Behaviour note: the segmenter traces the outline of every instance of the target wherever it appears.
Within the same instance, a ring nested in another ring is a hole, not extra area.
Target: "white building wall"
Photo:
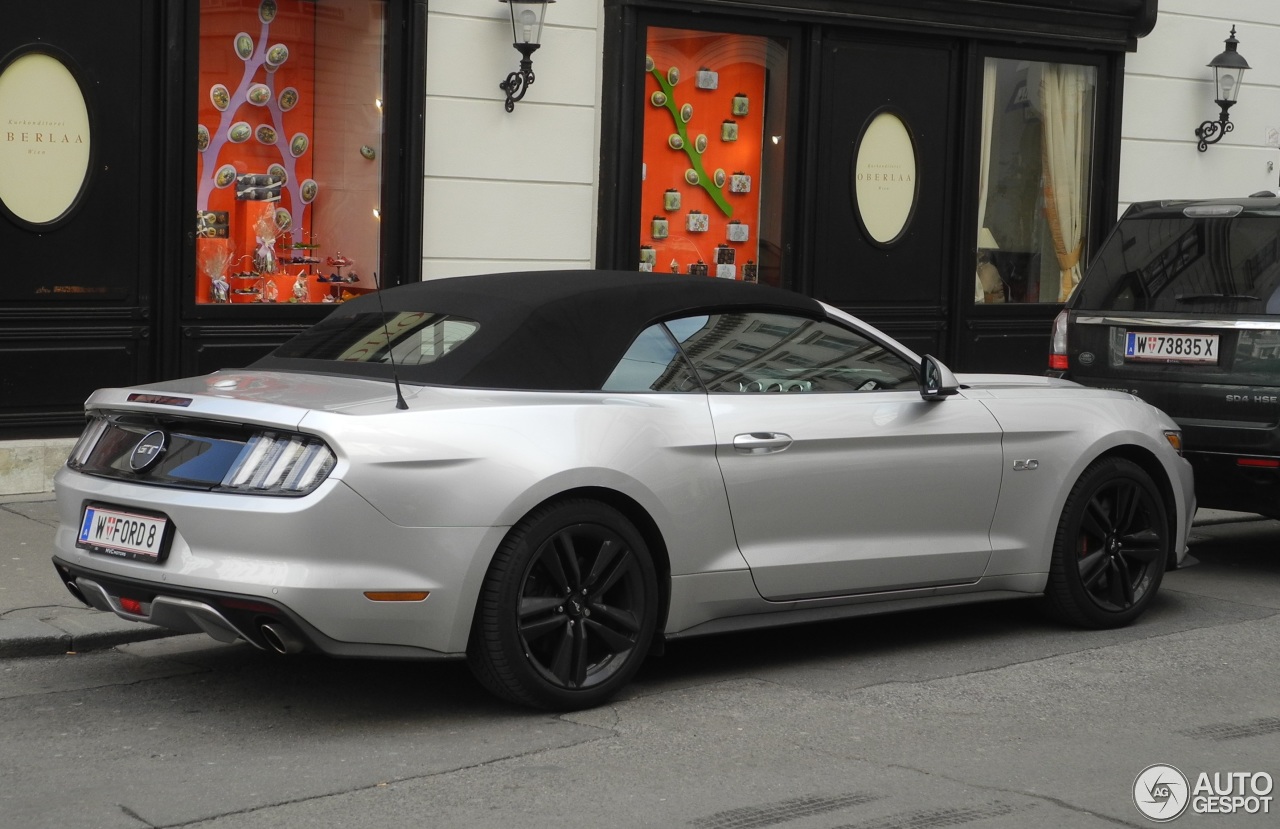
[[[1120,213],[1132,202],[1149,199],[1242,196],[1265,190],[1280,191],[1280,56],[1280,3],[1275,0],[1160,0],[1156,26],[1150,35],[1139,39],[1136,53],[1127,55],[1123,113],[1120,176]],[[1239,42],[1238,51],[1253,67],[1246,73],[1237,104],[1229,112],[1236,129],[1200,153],[1194,131],[1201,122],[1217,118],[1219,110],[1214,103],[1213,74],[1207,63],[1221,51],[1233,25]]]
[[[519,66],[520,55],[512,46],[508,7],[497,0],[431,0],[428,7],[423,252],[423,279],[492,271],[591,267],[594,258],[599,161],[603,4],[594,0],[561,0],[549,6],[540,49],[533,56],[534,83],[512,113],[506,113],[498,83]]]

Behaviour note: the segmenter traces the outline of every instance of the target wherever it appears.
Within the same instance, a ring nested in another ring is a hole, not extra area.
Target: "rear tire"
[[[1052,616],[1086,628],[1112,628],[1127,625],[1140,616],[1156,595],[1169,559],[1171,543],[1165,504],[1153,480],[1141,467],[1128,460],[1113,457],[1100,459],[1086,469],[1065,501],[1054,544],[1045,601]]]
[[[468,648],[468,663],[477,680],[496,695],[518,703],[551,710],[573,710],[601,705],[628,683],[643,661],[653,637],[657,611],[657,582],[651,557],[643,537],[619,511],[601,502],[573,499],[541,507],[513,528],[495,555],[481,589]]]

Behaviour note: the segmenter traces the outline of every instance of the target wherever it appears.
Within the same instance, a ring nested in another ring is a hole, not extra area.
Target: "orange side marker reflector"
[[[429,595],[429,591],[393,592],[373,592],[367,591],[363,594],[370,600],[380,602],[415,602],[425,600]]]

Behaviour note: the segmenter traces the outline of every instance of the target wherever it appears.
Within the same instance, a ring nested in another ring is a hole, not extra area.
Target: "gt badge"
[[[133,449],[129,457],[129,466],[135,472],[141,473],[147,471],[160,459],[167,445],[167,436],[162,430],[153,430],[144,436]]]

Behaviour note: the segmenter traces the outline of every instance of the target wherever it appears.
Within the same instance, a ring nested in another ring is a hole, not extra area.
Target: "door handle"
[[[790,446],[793,439],[789,435],[782,433],[760,432],[753,432],[735,436],[733,442],[734,450],[741,454],[763,454],[781,452]]]

